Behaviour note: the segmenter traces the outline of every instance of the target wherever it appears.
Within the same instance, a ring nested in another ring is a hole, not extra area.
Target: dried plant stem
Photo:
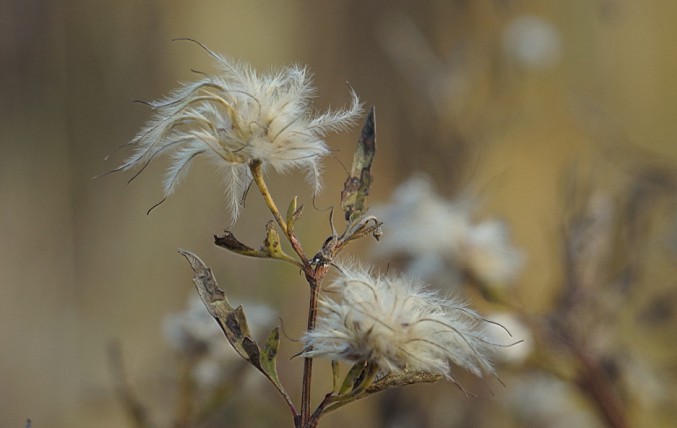
[[[317,420],[311,425],[311,393],[313,358],[305,358],[304,361],[302,390],[301,415],[302,428],[311,428],[317,425]],[[326,265],[320,265],[312,271],[312,275],[306,277],[310,287],[310,294],[307,327],[307,331],[312,331],[315,327],[317,317],[317,313],[319,292],[319,285],[326,274],[328,269]]]
[[[261,168],[261,163],[253,160],[250,164],[250,168],[255,183],[274,218],[301,261],[304,274],[309,285],[310,291],[307,325],[308,332],[314,329],[316,323],[319,291],[319,286],[328,269],[327,265],[319,265],[314,268],[307,258],[298,240],[290,229],[282,216],[269,191],[264,179]],[[317,425],[317,420],[311,421],[311,391],[313,358],[304,358],[301,406],[300,416],[295,420],[296,427],[311,428]]]
[[[380,223],[376,217],[363,215],[366,210],[365,201],[371,182],[370,170],[375,148],[374,110],[372,108],[360,138],[351,176],[346,183],[342,196],[342,205],[348,225],[345,231],[339,236],[332,227],[332,236],[326,240],[322,248],[311,261],[307,258],[301,245],[294,233],[291,217],[287,214],[288,224],[276,205],[263,177],[261,161],[253,160],[248,164],[256,185],[272,215],[299,258],[301,267],[310,290],[307,324],[307,332],[315,329],[317,317],[319,292],[321,284],[329,269],[331,260],[350,242],[371,233],[377,240],[380,235]],[[320,417],[331,402],[326,398],[314,413],[311,409],[311,398],[313,358],[304,358],[301,400],[301,407],[299,415],[294,412],[295,427],[300,428],[316,428]],[[294,213],[296,201],[294,200],[290,213]]]
[[[301,426],[307,428],[310,418],[311,408],[310,397],[312,377],[313,358],[304,358],[301,406]],[[318,285],[314,280],[309,281],[310,287],[310,296],[307,326],[307,330],[310,331],[315,328],[317,307]]]

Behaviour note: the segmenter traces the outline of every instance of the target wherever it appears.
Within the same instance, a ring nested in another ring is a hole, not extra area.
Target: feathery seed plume
[[[185,84],[164,99],[148,103],[157,113],[129,144],[137,147],[135,153],[115,171],[146,167],[157,155],[172,151],[172,160],[164,181],[164,195],[169,196],[187,172],[193,160],[202,155],[215,161],[223,173],[230,212],[235,220],[238,216],[242,196],[252,180],[248,165],[253,161],[261,162],[264,171],[269,168],[282,173],[297,168],[305,169],[315,186],[315,191],[319,190],[319,160],[330,152],[323,138],[328,133],[341,131],[351,125],[363,109],[355,92],[351,90],[351,103],[348,108],[318,113],[313,110],[311,101],[316,93],[307,69],[296,66],[286,67],[275,73],[259,74],[247,64],[229,60],[204,47],[219,68],[219,74],[206,75],[196,82]]]
[[[316,327],[304,335],[305,349],[303,356],[355,362],[365,361],[376,365],[384,372],[418,371],[442,375],[453,380],[450,363],[465,368],[477,376],[494,372],[489,357],[494,345],[483,330],[480,316],[459,302],[441,297],[436,293],[426,289],[422,284],[402,276],[375,275],[363,268],[343,266],[339,277],[330,284],[326,291],[336,293],[336,299],[325,296],[320,300],[321,310]]]

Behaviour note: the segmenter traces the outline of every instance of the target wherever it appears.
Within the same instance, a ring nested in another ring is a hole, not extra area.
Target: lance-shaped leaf
[[[297,210],[298,198],[297,196],[294,196],[288,207],[286,215],[286,221],[289,227],[289,223],[293,221],[294,212]]]
[[[262,368],[276,385],[281,383],[278,377],[276,366],[276,359],[279,347],[280,335],[280,328],[277,327],[272,330],[267,339],[259,359]]]
[[[368,116],[362,130],[354,156],[350,175],[344,184],[344,188],[341,194],[341,206],[345,214],[345,220],[351,222],[367,211],[366,201],[372,181],[371,167],[373,162],[376,148],[375,119],[374,107],[372,107],[369,112]]]
[[[289,234],[293,233],[294,227],[296,222],[300,216],[303,209],[303,205],[298,206],[298,199],[296,195],[288,206],[286,217],[286,221]]]
[[[281,247],[279,235],[275,229],[271,220],[266,226],[266,236],[260,249],[256,250],[239,241],[230,231],[225,231],[222,236],[214,235],[216,245],[238,254],[250,257],[263,258],[272,258],[281,260],[300,266],[298,262],[284,252]]]
[[[342,385],[339,391],[339,394],[343,394],[349,392],[354,386],[366,368],[366,364],[363,362],[355,363],[346,376]]]
[[[235,308],[230,304],[224,291],[219,288],[211,268],[207,267],[201,259],[194,254],[184,250],[178,250],[188,261],[194,272],[193,281],[200,297],[209,312],[216,320],[224,332],[228,340],[237,353],[264,374],[271,382],[283,397],[295,415],[296,411],[290,398],[281,384],[277,373],[275,360],[279,346],[279,328],[275,328],[266,341],[263,351],[251,336],[242,305]]]
[[[215,235],[214,238],[216,245],[241,255],[253,257],[268,257],[260,251],[252,248],[244,244],[237,239],[232,232],[226,230],[222,236]]]
[[[234,308],[228,300],[225,293],[219,288],[211,268],[207,267],[201,259],[195,255],[185,250],[178,250],[189,262],[194,272],[193,281],[200,297],[209,312],[217,321],[223,330],[228,340],[236,351],[245,359],[250,360],[250,351],[243,346],[243,341],[248,337],[251,341],[251,336],[243,310],[241,306]]]

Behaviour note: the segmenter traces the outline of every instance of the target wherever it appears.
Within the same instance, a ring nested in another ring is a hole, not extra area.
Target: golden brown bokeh
[[[677,159],[677,56],[675,52],[677,3],[658,1],[634,2],[611,0],[576,2],[499,0],[491,1],[329,1],[166,1],[8,0],[0,12],[0,426],[18,427],[31,417],[34,427],[121,427],[128,421],[116,396],[108,358],[109,343],[119,340],[131,383],[160,423],[170,423],[176,362],[160,331],[164,315],[182,308],[192,289],[190,268],[175,250],[185,247],[200,254],[235,299],[266,302],[279,309],[290,337],[302,335],[306,288],[289,267],[235,257],[214,246],[211,237],[229,225],[219,177],[204,163],[197,164],[177,193],[149,215],[145,212],[161,199],[162,159],[127,186],[128,176],[114,174],[93,180],[127,155],[118,151],[106,162],[103,158],[131,138],[149,117],[149,110],[131,99],[158,99],[197,70],[210,70],[210,59],[196,45],[171,39],[191,36],[224,55],[243,58],[262,70],[292,63],[308,64],[319,88],[318,108],[347,104],[346,80],[368,105],[376,105],[379,150],[374,169],[373,201],[385,202],[394,187],[415,172],[427,171],[443,194],[451,198],[468,189],[481,196],[483,213],[504,217],[527,260],[517,288],[520,300],[534,314],[546,312],[563,280],[561,233],[567,211],[575,205],[564,190],[573,171],[617,200],[628,187],[649,195],[658,187],[672,189]],[[638,255],[631,247],[625,252],[644,261],[640,291],[632,295],[631,308],[648,308],[645,317],[672,311],[677,238],[675,207],[656,196],[655,212],[672,212],[672,236],[655,237]],[[297,193],[307,206],[299,232],[308,248],[318,248],[327,232],[326,212],[314,210],[303,177],[292,175],[273,180],[272,190],[283,202]],[[463,406],[490,406],[491,400],[469,400],[451,385],[420,385],[403,391],[419,407],[432,406],[421,426],[452,426],[453,415],[442,412],[435,396],[457,401]],[[269,413],[254,424],[239,415],[233,426],[286,426],[292,423],[273,391],[262,388],[261,403],[246,403],[255,414]],[[383,420],[385,401],[370,399],[326,417],[326,426],[348,426],[359,416],[366,427]],[[653,359],[675,358],[674,320],[650,342],[627,315],[626,341],[648,344]],[[262,203],[251,196],[235,229],[239,237],[258,239],[268,218]],[[337,203],[345,172],[339,161],[326,161],[325,190],[315,203],[321,208]],[[301,364],[288,358],[299,351],[297,342],[282,342],[281,377],[296,394]],[[342,163],[349,164],[358,130],[328,139]],[[658,426],[667,420],[641,413],[654,403],[641,403],[628,411],[638,426]],[[493,409],[480,421],[457,421],[458,426],[511,426],[491,419],[505,414]],[[661,245],[673,245],[671,261],[656,253]],[[537,44],[521,52],[522,38],[536,37]],[[505,389],[493,384],[502,396],[518,390],[510,381]]]

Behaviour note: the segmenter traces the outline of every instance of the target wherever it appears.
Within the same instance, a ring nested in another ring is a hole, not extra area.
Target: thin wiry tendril
[[[179,105],[185,101],[185,96],[180,97],[178,93],[163,100],[157,100],[148,102],[142,101],[138,101],[156,109],[169,107]],[[223,92],[228,92],[228,90],[223,86],[211,80],[196,82],[198,83],[191,85],[187,85],[183,87],[184,89],[191,88],[185,95],[192,95],[201,90],[206,92],[203,88],[211,88],[219,90]]]
[[[475,348],[466,337],[463,333],[461,333],[457,328],[445,324],[440,322],[441,324],[445,325],[457,334],[466,344],[474,354],[478,361],[483,362],[482,354],[477,350]],[[412,338],[411,341],[422,340],[417,338]],[[445,347],[439,345],[441,348],[449,350]],[[435,321],[434,319],[430,321]],[[481,364],[484,366],[485,364]]]
[[[151,154],[150,156],[144,163],[136,173],[128,180],[127,184],[131,183],[135,179],[149,166],[151,162],[158,154],[162,152],[169,147],[175,145],[183,143],[184,141],[193,139],[195,137],[189,136],[184,139],[176,140],[164,145]]]
[[[154,209],[158,207],[166,201],[167,197],[164,197],[164,198],[147,210],[146,215],[150,215],[150,214]]]
[[[304,113],[297,115],[297,117],[295,118],[287,124],[279,131],[275,134],[271,140],[274,143],[281,134],[300,119],[306,114]]]

